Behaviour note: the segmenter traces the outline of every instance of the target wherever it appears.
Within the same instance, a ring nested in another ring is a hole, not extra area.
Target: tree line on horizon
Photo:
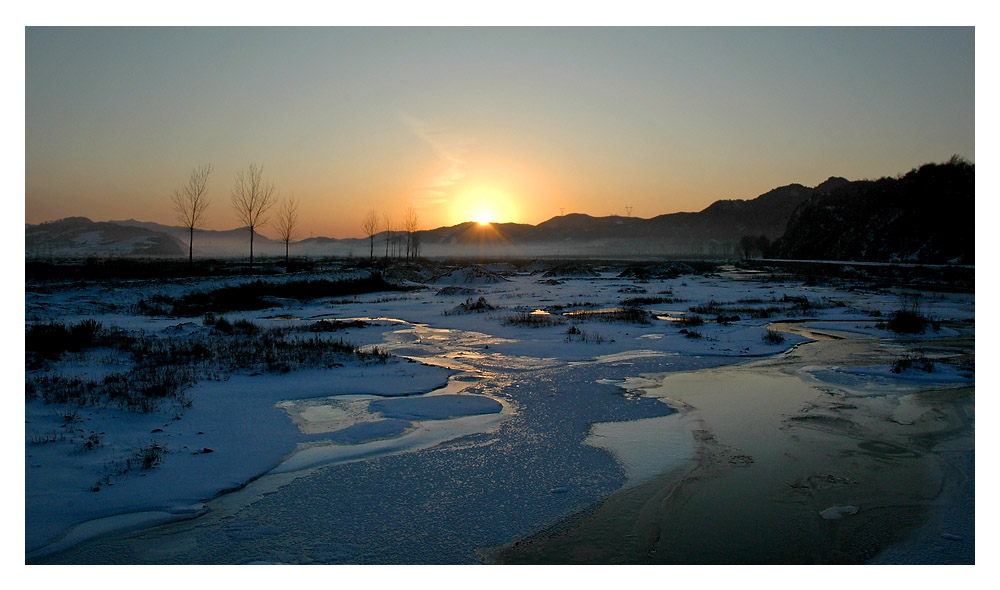
[[[370,261],[374,262],[374,250],[375,236],[379,233],[384,232],[383,240],[385,244],[385,259],[405,257],[406,260],[416,259],[419,255],[420,247],[420,238],[417,232],[419,227],[419,218],[414,208],[410,205],[405,211],[401,223],[395,222],[390,212],[385,212],[380,216],[375,208],[369,209],[362,220],[362,230],[369,241],[370,249]]]
[[[279,206],[273,227],[285,245],[285,260],[287,265],[289,258],[289,244],[294,239],[298,218],[298,203],[293,196],[280,201],[274,182],[263,179],[263,167],[252,163],[245,169],[237,172],[236,181],[231,196],[231,202],[238,219],[249,229],[249,261],[253,265],[253,240],[255,231],[268,222],[270,212],[275,205]],[[409,260],[419,257],[420,246],[418,213],[411,205],[405,211],[401,222],[397,223],[390,212],[379,213],[375,208],[369,209],[362,222],[362,228],[370,242],[370,260],[375,261],[374,243],[376,234],[384,232],[385,260],[404,257]],[[189,233],[189,262],[193,263],[193,245],[194,231],[201,228],[205,220],[205,213],[210,202],[207,196],[208,180],[213,170],[212,165],[207,163],[193,169],[187,182],[174,191],[172,199],[177,218]]]

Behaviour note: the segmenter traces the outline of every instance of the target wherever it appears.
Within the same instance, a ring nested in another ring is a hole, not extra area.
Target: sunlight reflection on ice
[[[410,431],[399,437],[372,441],[360,444],[348,445],[323,443],[310,446],[303,446],[291,456],[269,473],[273,474],[288,473],[330,465],[356,461],[386,455],[417,451],[437,445],[443,442],[471,434],[488,431],[498,425],[510,415],[510,405],[499,400],[504,409],[498,413],[467,416],[442,420],[429,420],[420,422],[420,428]]]
[[[629,361],[637,359],[673,356],[678,356],[678,353],[672,353],[643,349],[624,351],[618,353],[596,356],[594,359],[586,361],[575,361],[568,363],[570,366],[597,363],[595,364],[617,363]]]
[[[300,445],[298,450],[270,473],[288,473],[323,466],[424,449],[458,437],[485,432],[493,428],[512,414],[513,409],[508,402],[485,396],[462,394],[465,390],[490,375],[475,368],[462,360],[495,360],[502,364],[518,364],[518,359],[493,353],[486,355],[482,351],[492,344],[511,341],[476,332],[436,328],[392,318],[377,318],[382,321],[405,324],[406,328],[391,331],[385,335],[385,342],[376,347],[421,363],[449,368],[461,372],[450,378],[445,386],[422,395],[403,398],[385,398],[375,395],[345,395],[311,399],[285,401],[279,404],[303,433],[317,435],[329,433],[330,438]],[[408,413],[395,415],[388,409],[398,402],[411,409]],[[527,358],[523,364],[537,363],[538,359]],[[372,318],[346,318],[368,321]]]

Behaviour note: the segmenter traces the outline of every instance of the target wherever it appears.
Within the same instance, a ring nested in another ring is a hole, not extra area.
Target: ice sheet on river
[[[499,402],[489,397],[476,395],[436,395],[416,398],[403,398],[374,400],[369,406],[369,410],[381,412],[385,417],[406,420],[426,420],[443,419],[461,416],[498,413],[502,411],[503,407]]]
[[[974,385],[974,373],[971,367],[961,367],[941,363],[928,366],[929,370],[912,366],[896,373],[894,367],[887,365],[881,365],[866,367],[819,366],[807,366],[800,369],[800,373],[824,384],[846,392],[852,395],[881,395],[910,392],[917,386],[938,387]]]

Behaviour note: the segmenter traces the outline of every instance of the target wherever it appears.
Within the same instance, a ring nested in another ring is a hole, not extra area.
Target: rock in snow
[[[858,512],[858,507],[851,505],[845,506],[835,506],[827,508],[819,513],[821,517],[827,520],[839,519],[846,515],[852,515]]]

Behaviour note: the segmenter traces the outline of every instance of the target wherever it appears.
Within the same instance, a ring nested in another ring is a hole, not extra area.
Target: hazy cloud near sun
[[[401,112],[399,117],[409,130],[432,148],[440,161],[440,165],[437,171],[416,187],[415,194],[421,205],[428,205],[445,203],[450,189],[456,185],[465,177],[467,158],[477,140],[473,138],[453,132],[443,125],[428,120],[415,117]]]

